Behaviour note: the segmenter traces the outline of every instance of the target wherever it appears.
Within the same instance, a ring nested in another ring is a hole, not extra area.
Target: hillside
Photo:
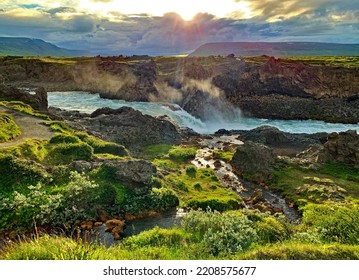
[[[82,56],[86,55],[86,52],[82,51],[65,49],[39,39],[23,38],[4,37],[0,37],[0,56],[59,56],[63,57],[67,56],[69,57]]]
[[[301,56],[355,56],[359,55],[359,44],[342,44],[326,43],[304,42],[276,42],[272,43],[260,42],[219,42],[217,43],[208,43],[201,46],[194,51],[190,56],[200,56],[223,55],[225,56],[232,53],[238,56],[257,56],[264,55],[280,57]]]

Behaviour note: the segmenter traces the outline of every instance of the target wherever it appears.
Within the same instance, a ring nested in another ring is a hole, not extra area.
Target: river
[[[343,131],[350,129],[359,130],[359,124],[340,124],[326,123],[322,121],[306,120],[273,120],[242,117],[239,110],[235,117],[227,118],[218,112],[211,121],[204,122],[194,117],[184,110],[179,106],[175,104],[170,104],[147,102],[128,102],[121,100],[100,99],[99,94],[92,94],[85,92],[48,92],[48,98],[49,106],[57,107],[66,110],[76,110],[85,113],[91,113],[99,108],[107,107],[115,109],[125,106],[131,107],[144,113],[153,116],[157,116],[166,115],[170,117],[181,127],[188,127],[201,134],[211,134],[215,132],[219,129],[249,130],[264,125],[269,125],[277,128],[285,132],[296,133],[336,132]]]

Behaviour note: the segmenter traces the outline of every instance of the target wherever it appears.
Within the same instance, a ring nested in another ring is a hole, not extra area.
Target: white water
[[[335,124],[309,120],[304,121],[296,120],[271,120],[252,118],[236,117],[226,121],[222,116],[214,117],[212,121],[203,122],[189,114],[177,105],[160,103],[144,102],[128,102],[121,100],[112,100],[100,98],[98,94],[91,94],[84,92],[49,92],[48,95],[49,106],[56,107],[67,110],[76,110],[85,113],[91,113],[99,108],[106,107],[116,109],[124,106],[131,107],[144,113],[153,116],[157,116],[166,115],[170,117],[181,127],[188,127],[199,133],[205,134],[209,134],[213,133],[219,129],[224,129],[249,130],[264,125],[269,125],[277,128],[283,131],[293,133],[337,132],[341,131],[345,131],[349,129],[359,130],[359,124],[354,125],[348,124]]]

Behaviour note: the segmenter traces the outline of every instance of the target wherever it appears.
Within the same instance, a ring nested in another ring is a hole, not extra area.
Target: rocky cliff
[[[252,58],[237,58],[233,56],[223,57],[190,57],[186,58],[166,57],[110,57],[80,58],[71,60],[6,58],[0,59],[0,74],[5,83],[25,87],[44,86],[46,90],[81,90],[100,93],[101,97],[106,98],[122,99],[130,101],[149,101],[177,103],[190,113],[203,119],[213,118],[214,112],[219,112],[226,117],[231,117],[236,108],[240,108],[245,115],[266,118],[293,119],[314,119],[337,122],[355,123],[359,121],[359,67],[354,58],[324,58],[320,60],[280,59],[264,56]]]

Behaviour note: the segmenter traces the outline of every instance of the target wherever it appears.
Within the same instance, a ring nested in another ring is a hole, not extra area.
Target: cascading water
[[[269,125],[277,128],[285,132],[296,133],[337,132],[350,129],[359,130],[359,124],[355,124],[326,123],[322,121],[318,121],[308,120],[304,121],[294,120],[272,120],[242,117],[239,113],[234,114],[229,118],[225,117],[218,112],[212,112],[212,116],[209,117],[207,121],[202,121],[194,117],[184,110],[179,106],[175,104],[169,104],[149,102],[128,102],[121,100],[112,100],[100,98],[98,94],[91,94],[84,92],[48,92],[48,98],[49,106],[56,107],[67,110],[76,110],[85,113],[91,113],[99,108],[106,107],[115,109],[125,106],[131,107],[144,113],[153,116],[159,116],[166,115],[173,119],[180,127],[188,127],[201,134],[211,134],[220,129],[224,129],[249,130],[262,125]]]

